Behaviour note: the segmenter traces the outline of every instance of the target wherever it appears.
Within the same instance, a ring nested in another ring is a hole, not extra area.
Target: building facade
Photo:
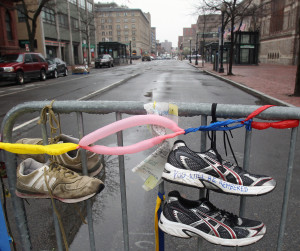
[[[299,38],[299,32],[300,4],[300,0],[274,0],[265,5],[258,21],[257,29],[259,29],[260,35],[260,49],[259,60],[263,63],[268,63],[288,65],[295,65],[297,62]],[[253,24],[257,22],[253,17],[250,21],[249,29],[253,28]],[[260,3],[266,3],[266,0],[261,0]]]
[[[183,28],[183,35],[182,42],[183,54],[190,54],[190,51],[195,51],[196,43],[197,25],[198,24],[192,24],[190,28]]]
[[[8,7],[6,8],[0,6],[0,27],[3,27],[0,31],[0,56],[7,53],[13,53],[18,51],[19,49],[18,39],[16,30],[17,22],[15,14],[15,11],[11,9],[14,5],[14,1],[4,0],[3,0],[3,4]]]
[[[49,4],[45,5],[37,21],[37,26],[35,40],[35,51],[41,53],[48,58],[58,57],[65,61],[70,65],[79,64],[86,62],[90,62],[95,55],[95,49],[96,45],[95,36],[95,31],[93,11],[94,5],[93,0],[52,0]],[[16,11],[17,27],[17,33],[20,50],[26,50],[26,43],[28,43],[28,35],[24,16],[21,11]],[[37,8],[38,4],[38,0],[36,2],[36,6],[32,6],[32,8]],[[18,3],[17,4],[17,8],[22,8],[22,6]]]
[[[161,46],[163,49],[164,53],[171,54],[172,52],[172,42],[170,42],[167,40],[163,41],[165,42],[161,42]]]
[[[131,40],[132,53],[137,56],[140,56],[144,54],[151,53],[152,44],[151,39],[151,18],[150,13],[144,13],[139,9],[130,9],[126,7],[120,7],[115,4],[96,4],[95,7],[96,29],[97,39],[100,42],[116,42],[123,43],[129,45]]]
[[[156,42],[156,29],[155,27],[151,27],[151,54],[156,56],[157,55]]]

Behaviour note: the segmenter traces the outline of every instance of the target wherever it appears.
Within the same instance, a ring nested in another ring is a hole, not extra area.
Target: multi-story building
[[[300,0],[274,0],[272,1],[260,0],[261,3],[268,3],[259,14],[257,21],[257,16],[251,18],[249,30],[251,29],[255,23],[260,32],[260,49],[259,60],[263,63],[271,63],[289,65],[293,65],[297,64],[297,60],[299,44],[299,30],[300,6]]]
[[[189,51],[191,48],[191,51],[195,51],[196,41],[197,28],[197,24],[192,24],[190,28],[183,28],[183,33],[182,46],[184,51]]]
[[[4,55],[2,54],[17,52],[19,49],[18,39],[16,29],[17,22],[16,19],[15,12],[12,8],[14,7],[14,1],[4,0],[2,1],[3,5],[7,7],[8,8],[1,7],[0,5],[0,27],[3,27],[0,31],[0,55]]]
[[[164,52],[170,54],[172,53],[172,42],[170,42],[167,40],[164,41],[166,42],[161,42],[161,47],[164,48]]]
[[[155,27],[151,27],[151,54],[157,55],[156,42],[156,29]]]
[[[144,13],[139,9],[130,9],[126,7],[120,7],[113,3],[114,4],[95,4],[96,30],[97,37],[97,41],[102,42],[116,42],[123,43],[129,45],[131,40],[132,51],[135,55],[140,56],[145,53],[151,53],[151,18],[150,13]]]
[[[60,57],[70,65],[83,63],[84,59],[89,62],[94,54],[94,49],[96,44],[95,37],[95,31],[93,11],[93,0],[54,0],[45,5],[37,21],[37,26],[35,40],[35,51],[42,53],[46,57]],[[25,50],[25,46],[28,41],[28,36],[26,27],[25,18],[21,11],[17,11],[17,31],[19,42],[21,49]],[[17,2],[18,8],[23,8]],[[38,4],[38,0],[36,0],[36,7]]]

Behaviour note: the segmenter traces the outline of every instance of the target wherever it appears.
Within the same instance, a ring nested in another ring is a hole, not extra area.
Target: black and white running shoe
[[[194,236],[200,236],[212,243],[227,246],[245,246],[256,242],[262,238],[266,231],[266,227],[262,222],[241,218],[225,211],[217,209],[215,206],[206,199],[203,199],[195,201],[185,199],[181,197],[178,191],[173,191],[168,194],[168,199],[164,206],[159,222],[159,228],[166,233],[177,237],[186,238],[190,238]]]
[[[260,195],[265,194],[273,190],[276,186],[276,182],[273,178],[268,176],[251,174],[245,171],[240,167],[222,159],[216,150],[211,149],[202,153],[198,153],[190,150],[182,140],[178,140],[174,144],[172,151],[170,153],[162,175],[162,178],[167,181],[193,187],[210,189],[219,192],[238,195]]]

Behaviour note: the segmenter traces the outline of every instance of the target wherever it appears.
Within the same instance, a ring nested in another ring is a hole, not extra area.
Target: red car
[[[26,79],[39,78],[43,81],[46,80],[46,75],[48,68],[48,64],[43,56],[39,53],[34,53],[28,52],[30,53],[19,53],[7,54],[0,57],[0,81],[14,81],[18,84],[23,84]]]

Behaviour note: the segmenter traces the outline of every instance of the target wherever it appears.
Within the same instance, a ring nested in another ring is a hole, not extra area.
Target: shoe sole
[[[62,198],[56,196],[52,196],[53,198],[63,202],[66,203],[75,203],[83,201],[93,197],[94,196],[99,193],[103,190],[105,186],[104,184],[100,184],[98,191],[89,195],[79,198],[70,199]],[[48,194],[28,194],[20,192],[17,190],[15,190],[15,193],[18,197],[28,199],[32,198],[33,199],[49,199],[52,197]]]
[[[173,236],[183,238],[190,238],[194,236],[200,236],[209,242],[215,244],[225,246],[244,246],[252,244],[260,240],[264,235],[266,231],[266,227],[264,226],[260,232],[262,234],[260,235],[248,238],[236,239],[227,239],[221,238],[207,234],[195,228],[188,225],[176,222],[171,221],[165,218],[165,217],[162,212],[160,217],[159,224],[159,228],[164,232]]]
[[[260,195],[268,193],[272,191],[276,186],[246,186],[234,184],[217,178],[213,176],[203,173],[184,169],[180,169],[175,167],[168,163],[166,163],[162,176],[163,179],[170,182],[184,185],[199,188],[204,188],[228,194],[239,195]]]

